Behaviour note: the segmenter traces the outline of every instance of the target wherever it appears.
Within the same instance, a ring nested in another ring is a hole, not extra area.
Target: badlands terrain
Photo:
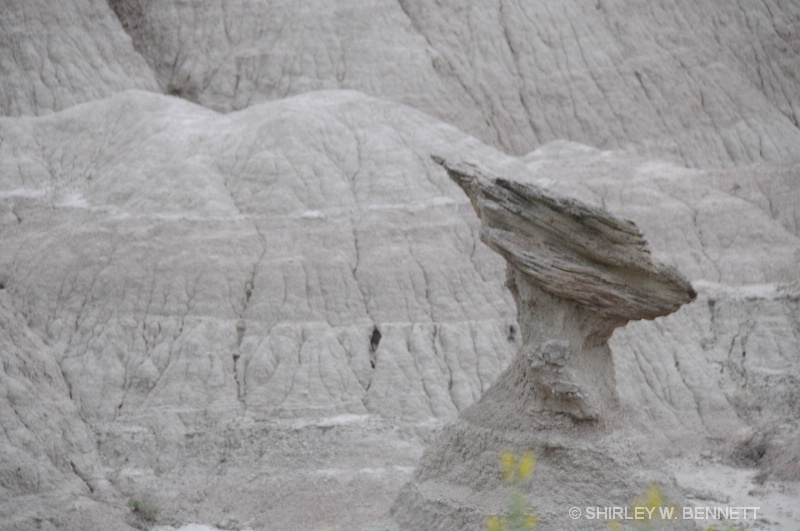
[[[434,159],[475,164],[483,171],[603,208],[635,222],[655,258],[685,275],[697,296],[672,314],[617,327],[610,339],[620,417],[600,467],[566,466],[549,477],[545,454],[524,500],[540,517],[538,529],[562,529],[570,506],[627,505],[633,491],[656,481],[673,503],[688,507],[760,507],[758,518],[726,522],[749,529],[800,530],[800,2],[793,0],[650,0],[499,0],[465,3],[424,0],[69,0],[0,0],[0,530],[343,530],[483,528],[482,513],[504,508],[447,449],[460,418],[507,369],[524,342],[514,299],[506,284],[506,260],[480,240],[481,223],[469,198]],[[478,437],[464,427],[464,448],[480,443],[500,457],[503,427]],[[575,483],[575,494],[541,488],[556,476]],[[571,522],[572,529],[607,529],[608,522],[582,517]],[[697,520],[680,529],[724,529],[725,522]],[[519,425],[517,442],[537,435],[535,426]],[[589,438],[573,443],[593,451]]]

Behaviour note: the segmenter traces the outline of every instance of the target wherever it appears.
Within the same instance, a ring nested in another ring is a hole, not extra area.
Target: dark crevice
[[[70,465],[73,472],[73,473],[81,479],[89,490],[90,493],[94,493],[94,490],[90,483],[78,469],[74,463],[74,462],[70,461]]]
[[[238,363],[240,359],[240,352],[232,352],[233,366],[233,376],[236,384],[237,390],[237,399],[243,406],[245,405],[244,396],[243,382],[239,379],[239,368]]]
[[[371,349],[373,352],[376,351],[379,344],[382,336],[378,328],[374,327],[370,342]]]
[[[373,369],[376,365],[376,352],[382,337],[382,336],[377,326],[375,326],[372,333],[370,340],[370,362]]]
[[[751,467],[756,467],[766,454],[767,446],[765,440],[759,437],[755,437],[749,441],[740,443],[733,451],[732,456],[733,461],[740,466]]]
[[[516,329],[515,325],[510,325],[508,334],[507,339],[510,342],[514,342],[516,338]]]
[[[194,103],[199,103],[199,94],[197,88],[190,85],[187,81],[187,86],[177,85],[172,80],[165,89],[165,93],[168,95],[178,97]]]
[[[133,34],[143,26],[143,16],[144,10],[140,0],[107,0],[108,4],[120,22],[124,30],[133,38]]]
[[[131,39],[133,48],[143,59],[153,73],[154,78],[164,92],[170,94],[183,97],[180,93],[175,93],[164,83],[159,75],[158,68],[154,63],[155,59],[148,53],[148,44],[141,36],[147,33],[147,29],[145,21],[145,5],[148,0],[107,0],[108,5],[120,23],[123,29]]]
[[[244,396],[245,394],[244,383],[240,377],[239,370],[240,368],[239,363],[241,356],[239,349],[241,347],[242,341],[246,331],[246,324],[244,320],[240,319],[236,324],[237,340],[237,345],[236,350],[232,353],[233,367],[233,375],[237,390],[237,399],[243,406],[245,405]]]

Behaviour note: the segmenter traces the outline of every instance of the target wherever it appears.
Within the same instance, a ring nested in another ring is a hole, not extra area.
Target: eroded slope
[[[377,415],[400,424],[448,421],[491,384],[519,344],[519,333],[499,260],[479,244],[470,204],[427,155],[432,151],[459,158],[475,158],[495,170],[604,204],[637,221],[658,256],[687,272],[700,294],[698,300],[667,319],[635,324],[612,338],[622,406],[633,427],[662,444],[666,455],[696,451],[709,441],[724,440],[721,456],[756,439],[775,448],[764,460],[768,470],[792,470],[769,462],[784,452],[796,431],[797,321],[797,165],[790,160],[717,173],[691,170],[564,143],[552,144],[522,159],[507,157],[437,120],[403,106],[352,92],[318,92],[222,115],[180,99],[140,92],[128,92],[44,117],[2,119],[2,279],[10,306],[39,339],[63,377],[48,386],[60,396],[67,385],[74,407],[58,418],[67,423],[74,410],[97,439],[94,451],[73,443],[69,452],[94,452],[93,465],[124,497],[151,488],[185,521],[254,473],[247,449],[227,468],[204,458],[216,441],[258,432],[262,427],[237,429],[238,423],[336,415]],[[267,527],[278,516],[259,514],[253,489],[241,497],[242,521]],[[198,478],[230,470],[206,489],[175,480],[189,473]],[[387,484],[380,474],[368,480],[384,485],[387,504],[407,469]],[[80,485],[80,477],[64,469],[64,485]],[[18,439],[8,440],[11,452],[19,451]],[[358,518],[381,514],[378,506]],[[291,482],[301,492],[309,483]]]
[[[662,0],[645,3],[623,0],[525,2],[505,0],[453,6],[425,0],[358,2],[348,0],[293,3],[253,0],[185,2],[120,0],[110,2],[153,70],[163,90],[223,111],[313,90],[339,88],[355,90],[405,103],[454,125],[505,151],[522,154],[550,141],[564,138],[606,149],[628,148],[698,167],[728,166],[765,160],[774,161],[793,153],[800,139],[798,90],[800,8],[794,1],[732,2]]]
[[[106,97],[116,92],[127,89],[160,90],[153,73],[141,56],[134,49],[131,40],[104,0],[83,0],[54,4],[45,0],[4,0],[0,4],[0,72],[3,78],[0,84],[0,114],[13,116],[46,114],[80,103]]]

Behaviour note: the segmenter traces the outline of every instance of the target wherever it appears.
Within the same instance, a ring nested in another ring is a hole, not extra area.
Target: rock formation
[[[669,314],[697,297],[692,287],[676,270],[652,260],[646,240],[633,222],[602,209],[525,184],[497,177],[489,177],[473,165],[434,158],[469,197],[481,223],[480,239],[507,260],[506,285],[515,299],[523,345],[498,381],[427,449],[413,481],[403,491],[391,515],[403,529],[452,529],[479,528],[498,491],[497,472],[489,463],[505,449],[531,450],[540,455],[541,477],[533,503],[548,512],[540,521],[542,529],[583,529],[586,524],[566,517],[569,506],[601,505],[597,499],[603,484],[613,478],[618,487],[604,501],[605,506],[624,506],[636,496],[630,454],[647,455],[647,450],[613,433],[623,422],[617,394],[613,360],[608,344],[612,331],[631,320],[652,319]],[[577,491],[561,492],[554,486],[582,482],[584,493],[592,498],[581,499]],[[443,503],[431,495],[449,484],[450,499]],[[474,510],[457,511],[464,501]],[[458,486],[472,489],[468,496]]]
[[[606,210],[546,192],[540,188],[500,178],[485,178],[477,168],[463,164],[452,164],[437,158],[449,175],[468,195],[481,222],[480,239],[507,260],[506,284],[516,303],[523,344],[509,372],[485,396],[498,404],[515,401],[515,397],[525,397],[525,411],[540,418],[551,413],[565,413],[577,420],[590,420],[613,423],[620,414],[612,359],[608,341],[614,329],[632,320],[651,319],[671,313],[695,298],[695,293],[688,281],[671,268],[652,261],[647,243],[633,222],[613,215]],[[477,404],[464,415],[472,415],[480,408]]]
[[[504,258],[479,242],[480,225],[466,196],[428,156],[433,150],[448,160],[478,159],[487,171],[605,208],[637,221],[657,260],[675,266],[691,280],[698,299],[667,316],[618,327],[610,339],[623,426],[646,437],[652,448],[698,475],[676,474],[680,491],[721,500],[753,496],[770,520],[797,529],[776,493],[795,493],[798,468],[800,381],[800,218],[798,4],[787,2],[511,0],[456,6],[431,0],[374,1],[170,0],[0,0],[0,302],[0,529],[117,529],[142,525],[127,507],[128,499],[151,495],[161,508],[158,524],[213,523],[233,529],[355,529],[386,513],[434,432],[467,410],[507,368],[523,342],[513,299],[504,284]],[[612,398],[592,412],[575,401],[559,403],[591,425],[618,426]],[[738,493],[716,480],[716,466],[737,477]],[[573,378],[587,396],[601,388]],[[551,362],[564,350],[557,342],[547,348]]]

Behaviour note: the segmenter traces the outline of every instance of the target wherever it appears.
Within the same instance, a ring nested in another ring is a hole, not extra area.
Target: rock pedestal
[[[569,517],[570,507],[625,507],[652,482],[660,484],[668,503],[681,501],[669,476],[637,437],[625,431],[616,388],[613,361],[608,341],[614,329],[634,319],[651,319],[671,313],[696,297],[691,285],[677,271],[652,259],[646,240],[633,222],[569,198],[557,196],[534,186],[487,176],[473,165],[453,163],[434,157],[469,197],[481,222],[481,240],[507,260],[507,285],[516,301],[523,344],[512,363],[491,388],[433,443],[423,457],[413,480],[402,491],[391,514],[394,524],[406,529],[482,529],[486,514],[499,512],[509,493],[499,474],[498,457],[503,450],[518,452],[532,450],[539,459],[535,476],[523,495],[541,519],[537,529],[587,529],[599,523]],[[680,522],[670,528],[691,528],[692,522]]]
[[[689,282],[671,268],[652,261],[646,241],[633,222],[619,217],[603,209],[589,206],[578,201],[550,194],[539,188],[499,178],[486,177],[474,166],[437,160],[470,198],[481,223],[481,240],[507,260],[507,285],[516,301],[523,344],[511,369],[486,395],[486,401],[516,403],[523,399],[525,414],[553,416],[565,414],[577,421],[595,421],[602,425],[611,425],[619,420],[619,405],[616,391],[612,357],[607,343],[614,329],[633,319],[651,319],[671,313],[694,298],[695,294]],[[476,405],[465,416],[475,419],[482,408]]]

